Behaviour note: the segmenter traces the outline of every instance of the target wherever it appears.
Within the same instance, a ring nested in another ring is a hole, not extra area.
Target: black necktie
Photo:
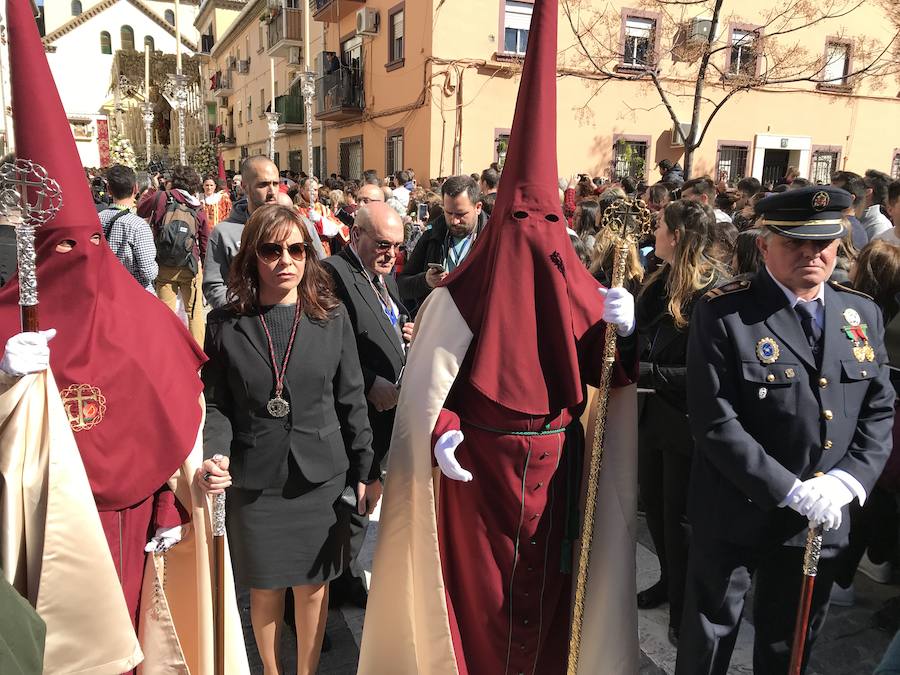
[[[800,302],[795,305],[795,311],[798,315],[802,328],[814,355],[818,361],[821,355],[821,346],[822,330],[815,319],[815,313],[816,301],[810,302]]]

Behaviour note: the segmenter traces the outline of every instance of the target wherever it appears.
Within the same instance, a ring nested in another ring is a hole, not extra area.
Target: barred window
[[[746,171],[748,152],[748,146],[727,145],[723,145],[719,147],[717,166],[718,170],[717,175],[725,175],[727,181],[738,181],[746,176]]]
[[[639,178],[644,176],[648,145],[646,141],[619,139],[614,146],[614,174],[617,179],[626,177]]]
[[[816,184],[830,184],[832,174],[837,170],[838,158],[838,153],[835,151],[828,151],[818,150],[813,152],[812,157],[810,180]]]

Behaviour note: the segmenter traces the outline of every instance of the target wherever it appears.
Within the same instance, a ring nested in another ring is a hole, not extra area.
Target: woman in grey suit
[[[250,587],[251,623],[266,675],[279,674],[277,650],[286,588],[292,587],[295,603],[298,651],[298,675],[316,672],[327,612],[328,582],[340,575],[349,560],[349,509],[356,508],[360,514],[371,513],[380,495],[380,483],[367,481],[373,457],[363,382],[352,325],[346,311],[334,295],[331,280],[311,251],[308,233],[297,213],[289,207],[273,205],[255,210],[242,232],[240,249],[232,264],[229,290],[235,301],[209,315],[205,349],[210,359],[202,371],[208,413],[203,436],[206,457],[199,480],[208,493],[228,492],[226,521],[237,580]]]

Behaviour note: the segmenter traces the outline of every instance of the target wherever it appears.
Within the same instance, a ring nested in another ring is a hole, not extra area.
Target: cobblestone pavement
[[[900,619],[900,601],[890,602],[900,595],[900,586],[875,584],[862,574],[858,574],[855,583],[857,604],[849,608],[832,607],[822,637],[816,645],[807,675],[871,675],[891,639]],[[330,611],[326,630],[331,643],[331,649],[322,654],[319,675],[355,675],[364,612],[354,607]],[[666,606],[658,609],[639,613],[639,631],[642,650],[639,675],[669,675],[674,672],[675,650],[666,639],[668,616]],[[658,565],[643,518],[639,518],[636,580],[640,589],[650,586],[658,577]],[[749,614],[745,614],[729,673],[740,675],[752,673],[752,649],[753,629]],[[248,593],[239,593],[239,602],[253,675],[263,675],[249,625]],[[290,630],[284,630],[282,647],[284,675],[294,675],[296,671],[295,637]],[[370,561],[378,521],[373,524],[362,559]],[[886,624],[886,630],[879,628],[877,623]],[[384,675],[391,675],[388,669]]]

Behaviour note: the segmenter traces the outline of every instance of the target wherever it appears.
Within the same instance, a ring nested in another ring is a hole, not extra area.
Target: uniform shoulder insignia
[[[751,286],[750,280],[745,278],[731,280],[724,284],[707,292],[704,297],[707,301],[718,298],[738,292],[748,290]]]
[[[835,281],[828,280],[828,284],[835,290],[841,292],[846,292],[852,294],[874,301],[874,298],[867,294],[844,285]]]

